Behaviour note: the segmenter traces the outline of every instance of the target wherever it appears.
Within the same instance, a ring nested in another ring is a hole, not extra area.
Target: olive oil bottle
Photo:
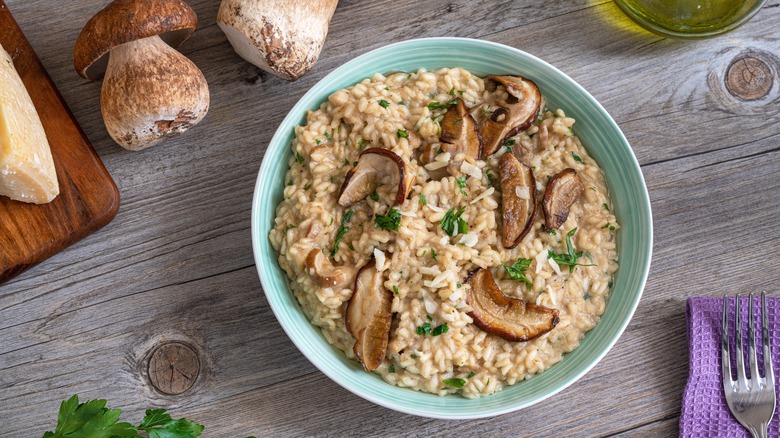
[[[651,31],[666,36],[681,38],[704,38],[719,35],[732,30],[746,22],[756,14],[766,0],[614,0],[636,23]]]

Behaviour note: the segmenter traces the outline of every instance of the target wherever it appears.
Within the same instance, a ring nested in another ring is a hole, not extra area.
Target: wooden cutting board
[[[0,43],[12,57],[15,67],[26,87],[38,112],[50,144],[60,186],[60,194],[51,202],[45,205],[25,204],[0,195],[0,284],[30,267],[60,251],[110,222],[115,216],[119,206],[119,194],[115,184],[79,126],[4,2],[0,0]]]

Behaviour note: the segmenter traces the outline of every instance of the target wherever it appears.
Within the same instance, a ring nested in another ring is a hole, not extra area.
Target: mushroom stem
[[[113,139],[126,149],[139,150],[153,145],[166,138],[177,136],[200,121],[208,111],[209,103],[208,85],[203,75],[194,63],[164,42],[160,37],[156,35],[121,44],[111,50],[101,94],[101,109],[107,130]]]

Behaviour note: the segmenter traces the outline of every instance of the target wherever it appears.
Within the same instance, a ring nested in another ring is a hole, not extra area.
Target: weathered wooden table
[[[305,77],[291,84],[262,72],[236,56],[215,22],[217,0],[190,0],[200,19],[200,28],[180,49],[202,69],[211,87],[211,108],[206,120],[185,135],[139,153],[124,151],[107,136],[99,110],[100,83],[85,82],[73,71],[72,48],[81,27],[107,0],[6,0],[9,7],[119,187],[123,201],[113,223],[0,287],[0,431],[0,436],[38,436],[55,426],[59,402],[77,392],[82,399],[105,398],[129,420],[138,421],[147,407],[163,407],[204,424],[207,436],[605,436],[622,435],[669,436],[676,434],[687,367],[684,302],[690,296],[766,290],[779,295],[780,273],[776,260],[780,235],[780,0],[770,0],[752,21],[731,34],[705,41],[673,41],[646,32],[629,21],[611,1],[373,1],[343,0],[336,11],[319,64]],[[314,83],[347,60],[390,42],[431,35],[479,38],[511,45],[543,58],[574,78],[601,102],[621,126],[641,163],[653,205],[655,236],[653,264],[642,301],[631,324],[610,353],[581,380],[549,400],[516,413],[475,421],[442,421],[406,415],[379,407],[347,392],[313,367],[297,350],[276,321],[264,297],[254,265],[250,240],[250,205],[254,183],[267,143],[286,113]],[[170,370],[168,360],[176,361],[176,370],[149,378],[149,363]]]

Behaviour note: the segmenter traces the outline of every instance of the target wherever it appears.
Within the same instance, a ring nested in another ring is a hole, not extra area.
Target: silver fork
[[[749,345],[750,379],[746,377],[743,348],[741,317],[741,294],[736,295],[736,319],[735,323],[736,337],[736,351],[737,380],[733,380],[730,358],[728,327],[728,297],[724,297],[722,331],[722,352],[721,356],[723,383],[727,403],[733,415],[755,437],[766,438],[768,425],[775,412],[776,402],[774,375],[770,351],[766,301],[766,293],[762,292],[762,339],[765,376],[760,378],[757,361],[754,325],[753,292],[749,296],[749,327],[748,331]]]

